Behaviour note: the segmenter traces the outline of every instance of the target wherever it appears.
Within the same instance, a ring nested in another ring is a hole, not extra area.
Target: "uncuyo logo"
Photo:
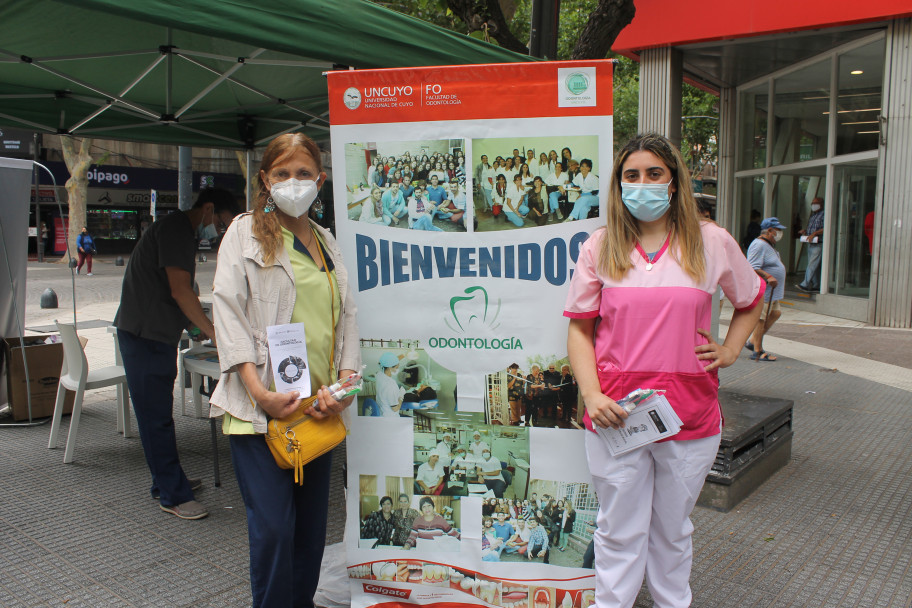
[[[354,87],[350,87],[345,90],[343,94],[343,101],[347,108],[352,110],[356,109],[361,105],[362,97],[360,90]]]

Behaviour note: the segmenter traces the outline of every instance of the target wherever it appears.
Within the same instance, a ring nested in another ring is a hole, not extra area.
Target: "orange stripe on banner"
[[[612,60],[548,62],[345,71],[328,72],[328,79],[331,125],[516,118],[529,118],[567,116],[603,116],[612,114]]]

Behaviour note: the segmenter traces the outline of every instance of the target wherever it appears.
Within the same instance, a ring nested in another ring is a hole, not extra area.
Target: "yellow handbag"
[[[316,419],[303,412],[317,401],[315,396],[302,401],[297,410],[292,414],[283,418],[269,420],[266,436],[266,442],[278,466],[284,469],[294,469],[295,483],[303,485],[303,469],[304,465],[331,450],[342,442],[346,436],[346,428],[339,415],[321,419]]]
[[[283,418],[269,420],[266,435],[266,442],[278,466],[284,469],[294,469],[295,484],[303,485],[303,466],[333,449],[345,439],[347,430],[339,414],[319,419],[303,413],[318,400],[314,395],[302,401],[293,413]],[[329,282],[331,296],[330,303],[332,323],[332,347],[329,361],[331,371],[333,366],[335,342],[335,327],[336,323],[333,305],[335,293],[320,242],[314,234],[325,273]]]

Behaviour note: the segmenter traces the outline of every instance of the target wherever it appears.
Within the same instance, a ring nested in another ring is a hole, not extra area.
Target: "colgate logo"
[[[125,173],[118,173],[106,172],[95,169],[87,172],[87,179],[101,184],[108,182],[115,184],[126,184],[130,182],[128,175]]]
[[[371,593],[394,597],[401,599],[408,599],[411,591],[409,590],[398,589],[380,586],[372,584],[363,583],[363,588],[366,593]]]

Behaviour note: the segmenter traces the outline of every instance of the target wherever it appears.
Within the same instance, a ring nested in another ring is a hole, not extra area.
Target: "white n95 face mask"
[[[291,178],[272,185],[270,195],[278,208],[289,216],[297,218],[306,214],[309,210],[318,193],[318,186],[314,180],[300,180]]]

